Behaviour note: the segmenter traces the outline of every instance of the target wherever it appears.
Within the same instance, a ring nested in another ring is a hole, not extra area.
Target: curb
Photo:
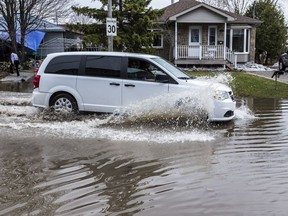
[[[265,78],[276,82],[276,79],[270,77],[272,76],[274,71],[271,71],[271,75],[269,77],[266,72],[266,74],[261,74],[261,72],[245,72],[248,74],[256,76],[263,78]],[[288,84],[288,77],[285,79],[281,78],[281,76],[287,76],[285,73],[284,75],[280,75],[278,79],[277,77],[277,82],[282,82],[280,83]]]

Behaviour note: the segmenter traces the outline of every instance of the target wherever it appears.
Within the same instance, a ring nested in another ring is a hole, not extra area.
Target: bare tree
[[[68,17],[71,12],[70,9],[73,3],[72,0],[0,0],[0,12],[3,16],[3,20],[0,25],[7,31],[10,37],[12,44],[13,49],[17,50],[17,42],[16,40],[17,32],[20,32],[21,36],[21,51],[24,55],[25,47],[25,36],[32,31],[36,29],[41,25],[43,20],[50,20],[55,17],[55,12],[57,17],[60,18]]]
[[[16,20],[17,20],[16,17],[17,6],[15,1],[11,0],[2,0],[4,1],[0,1],[0,12],[2,15],[2,16],[0,24],[2,28],[6,30],[10,37],[11,41],[12,49],[17,50],[16,33],[16,25],[17,27]]]
[[[19,8],[20,16],[19,22],[21,27],[21,50],[23,54],[25,50],[24,42],[26,34],[36,29],[41,25],[43,20],[50,20],[56,16],[56,23],[57,20],[68,16],[71,5],[71,0],[18,0],[19,4]]]
[[[253,3],[257,1],[255,0],[199,0],[197,1],[203,2],[209,5],[214,6],[218,8],[222,8],[225,10],[242,15],[244,15],[250,5],[255,4]],[[270,0],[271,4],[276,5],[278,5],[283,12],[285,12],[283,10],[287,4],[288,2],[288,0]]]
[[[228,11],[239,14],[244,15],[249,5],[251,5],[253,2],[253,0],[199,0],[207,4],[220,8],[222,8]]]

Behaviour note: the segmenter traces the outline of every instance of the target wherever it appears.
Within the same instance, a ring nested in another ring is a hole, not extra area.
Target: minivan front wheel
[[[61,94],[56,95],[51,101],[50,107],[52,108],[53,112],[58,113],[76,113],[78,110],[77,103],[75,99],[70,95],[65,93],[61,93]]]

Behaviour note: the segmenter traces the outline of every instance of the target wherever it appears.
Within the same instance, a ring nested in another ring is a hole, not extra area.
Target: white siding
[[[52,45],[48,45],[44,48],[40,46],[38,52],[40,52],[39,54],[44,57],[48,55],[50,53],[60,52],[64,52],[64,44],[61,45],[57,44],[57,46],[54,44],[50,44]],[[43,44],[44,43],[48,41],[52,40],[56,38],[63,38],[63,32],[47,32],[43,40]]]
[[[185,14],[177,19],[178,23],[218,23],[226,23],[224,22],[228,19],[220,15],[202,7]]]

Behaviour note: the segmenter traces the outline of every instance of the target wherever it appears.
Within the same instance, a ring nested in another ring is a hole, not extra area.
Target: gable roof
[[[65,32],[65,31],[64,27],[57,25],[45,20],[41,20],[40,22],[39,20],[38,26],[33,26],[33,28],[46,32]]]
[[[36,20],[34,24],[30,27],[29,28],[35,30],[37,30],[45,32],[64,32],[65,30],[64,28],[58,25],[57,25],[45,20]],[[5,27],[4,27],[6,22],[3,17],[4,16],[0,16],[0,31],[6,31]],[[17,27],[19,30],[19,22],[17,22]],[[26,29],[28,30],[30,29]]]
[[[227,18],[227,22],[230,23],[241,24],[245,23],[246,24],[259,24],[263,23],[259,20],[244,16],[230,12],[221,9],[193,0],[179,0],[179,1],[164,8],[163,7],[164,12],[163,15],[156,21],[164,23],[176,21],[177,17],[181,16],[192,11],[197,9],[201,7],[203,7],[220,15]]]

